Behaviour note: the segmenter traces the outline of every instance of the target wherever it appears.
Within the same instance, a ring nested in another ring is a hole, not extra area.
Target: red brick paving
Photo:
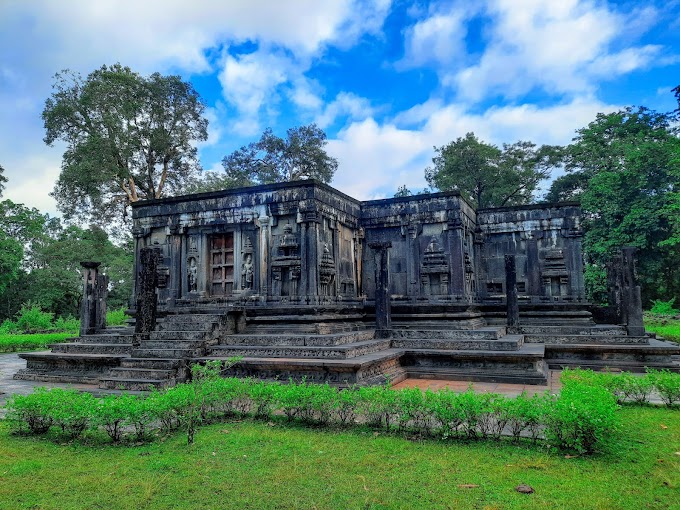
[[[410,388],[417,387],[424,390],[428,389],[435,390],[447,388],[453,391],[460,392],[466,391],[471,384],[473,391],[480,393],[486,392],[493,393],[497,393],[509,396],[516,396],[526,391],[529,396],[547,391],[551,393],[558,393],[561,387],[559,380],[561,372],[557,370],[550,370],[547,385],[531,385],[485,382],[452,381],[428,379],[407,379],[393,386],[394,389]]]

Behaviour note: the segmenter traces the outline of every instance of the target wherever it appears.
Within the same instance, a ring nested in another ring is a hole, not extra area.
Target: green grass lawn
[[[77,336],[77,333],[50,333],[48,334],[0,334],[0,353],[16,352],[33,350],[46,349],[48,344],[62,342],[71,337]]]
[[[645,328],[649,331],[654,332],[659,336],[664,337],[664,339],[680,343],[680,320],[666,319],[662,320],[653,320],[645,320]]]
[[[153,443],[136,446],[66,444],[56,435],[45,437],[23,437],[10,434],[7,425],[0,423],[0,509],[222,509],[226,508],[281,509],[297,508],[306,509],[468,508],[507,509],[556,508],[607,509],[680,508],[680,410],[649,407],[624,407],[621,411],[624,426],[616,449],[598,456],[569,458],[534,446],[487,442],[472,443],[413,440],[361,430],[347,431],[315,430],[275,423],[268,424],[246,420],[209,426],[199,429],[194,446],[186,446],[186,437],[181,433]],[[514,488],[519,484],[530,484],[536,491],[532,495],[519,494]]]

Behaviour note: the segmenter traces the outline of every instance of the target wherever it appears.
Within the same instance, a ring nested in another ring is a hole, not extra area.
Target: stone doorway
[[[211,295],[220,296],[231,295],[234,289],[234,235],[232,231],[228,233],[212,235],[209,240],[210,248],[210,263]]]

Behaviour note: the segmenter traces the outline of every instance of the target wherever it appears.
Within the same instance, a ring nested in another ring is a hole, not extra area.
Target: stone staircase
[[[220,337],[219,344],[210,348],[205,360],[225,360],[237,356],[243,357],[241,361],[227,371],[227,375],[284,380],[292,379],[340,385],[383,383],[387,379],[398,376],[398,352],[390,348],[390,339],[375,339],[375,330],[367,328],[361,318],[356,316],[339,317],[335,315],[322,316],[262,316],[249,318],[244,332]]]
[[[361,313],[335,313],[324,311],[296,313],[278,310],[253,313],[246,319],[242,311],[186,309],[161,319],[148,339],[136,343],[133,328],[112,328],[103,333],[74,338],[69,342],[51,345],[51,352],[21,353],[28,366],[15,375],[16,379],[97,384],[103,390],[141,391],[172,386],[187,379],[191,363],[242,357],[225,375],[281,380],[295,379],[341,386],[381,384],[388,380],[395,383],[407,377],[534,384],[546,384],[548,368],[576,367],[643,372],[648,367],[680,372],[680,346],[648,336],[630,336],[622,326],[597,325],[583,316],[572,315],[566,321],[540,320],[538,316],[511,330],[493,317],[487,321],[478,316],[431,314],[397,315],[388,338],[377,338],[369,320]]]
[[[134,328],[128,327],[111,327],[101,333],[71,338],[67,342],[48,345],[52,351],[20,353],[20,357],[26,360],[28,366],[14,375],[14,379],[51,382],[95,384],[113,368],[118,367],[124,359],[130,356],[133,349],[134,335]]]
[[[398,382],[407,377],[476,380],[541,384],[547,381],[542,346],[524,344],[524,335],[508,335],[506,328],[501,326],[468,328],[457,322],[433,319],[394,323],[391,338],[375,338],[375,332],[359,322],[350,324],[320,323],[313,324],[291,323],[280,316],[277,322],[251,318],[243,333],[221,337],[218,345],[211,348],[206,360],[225,360],[234,356],[243,356],[242,360],[228,371],[229,375],[282,380],[294,379],[342,385]],[[319,334],[313,329],[327,331]]]
[[[638,336],[628,335],[625,327],[616,325],[596,325],[586,322],[579,324],[563,325],[557,326],[532,324],[520,326],[520,330],[525,336],[525,342],[545,345],[545,360],[549,368],[558,369],[579,367],[597,370],[621,370],[635,372],[644,372],[646,368],[663,369],[680,372],[680,365],[673,358],[680,355],[680,346],[657,339],[652,335]]]
[[[101,377],[98,384],[101,389],[136,390],[141,391],[172,386],[187,379],[191,359],[204,356],[211,345],[215,345],[225,322],[225,314],[175,314],[167,317],[158,324],[156,330],[151,332],[149,340],[143,340],[130,352],[130,356],[122,359],[119,366],[111,369],[108,374]]]
[[[527,345],[523,334],[508,334],[506,326],[488,326],[471,329],[451,329],[450,324],[445,321],[434,321],[412,324],[395,324],[392,334],[392,347],[402,350],[401,365],[409,378],[443,379],[531,384],[545,384],[547,380],[546,366],[543,361],[544,353],[543,345]]]

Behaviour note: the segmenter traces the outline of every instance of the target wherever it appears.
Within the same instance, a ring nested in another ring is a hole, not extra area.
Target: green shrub
[[[667,301],[659,300],[652,300],[653,305],[650,311],[653,314],[665,316],[671,316],[675,315],[680,314],[680,310],[676,309],[673,306],[675,301],[675,297]]]
[[[548,443],[561,449],[574,450],[580,453],[591,453],[601,448],[611,441],[618,427],[617,406],[614,396],[602,386],[574,382],[563,387],[559,397],[554,400],[547,410],[545,422],[545,435]]]
[[[126,312],[125,306],[120,308],[112,310],[107,310],[106,317],[106,322],[107,326],[122,326],[126,325],[126,321],[128,317],[125,312]]]
[[[344,426],[354,424],[357,417],[357,408],[359,396],[357,388],[353,386],[338,392],[334,402],[334,414],[339,424]]]
[[[19,330],[27,333],[38,332],[43,332],[51,330],[53,327],[54,314],[49,312],[43,312],[39,305],[29,303],[22,306],[20,310],[17,314],[16,322]]]
[[[20,332],[19,325],[18,327],[17,323],[9,319],[5,319],[0,326],[0,334],[19,334]]]
[[[252,382],[248,387],[248,395],[252,403],[254,411],[254,416],[259,419],[270,419],[276,406],[278,397],[279,384],[262,381]]]
[[[65,318],[59,317],[55,320],[52,328],[55,332],[59,332],[78,333],[80,328],[80,320],[71,316]]]
[[[137,400],[139,399],[136,395],[124,394],[118,395],[109,395],[104,397],[99,400],[94,416],[96,424],[103,427],[113,442],[119,442],[123,436],[125,425],[133,425],[135,414],[139,406]]]
[[[93,411],[96,406],[96,400],[92,394],[69,389],[67,390],[55,388],[49,392],[51,402],[50,411],[54,423],[61,428],[62,432],[72,439],[79,437],[89,426],[93,416]]]
[[[47,433],[53,424],[53,412],[54,402],[50,393],[45,387],[37,387],[32,394],[26,395],[15,395],[10,398],[6,405],[7,411],[7,418],[19,431],[23,431],[25,425],[32,434],[43,434]]]
[[[668,370],[659,371],[648,369],[648,374],[653,386],[656,390],[662,400],[666,405],[671,406],[676,404],[680,404],[680,374],[673,373]]]
[[[427,401],[426,404],[441,437],[445,439],[456,437],[460,427],[465,419],[465,414],[460,395],[446,388],[436,392],[433,398]]]
[[[535,395],[529,399],[524,391],[523,393],[513,399],[507,399],[506,403],[507,425],[514,442],[518,442],[522,436],[524,432],[535,442],[540,434],[546,414],[546,407],[551,400],[547,394],[541,395]]]

